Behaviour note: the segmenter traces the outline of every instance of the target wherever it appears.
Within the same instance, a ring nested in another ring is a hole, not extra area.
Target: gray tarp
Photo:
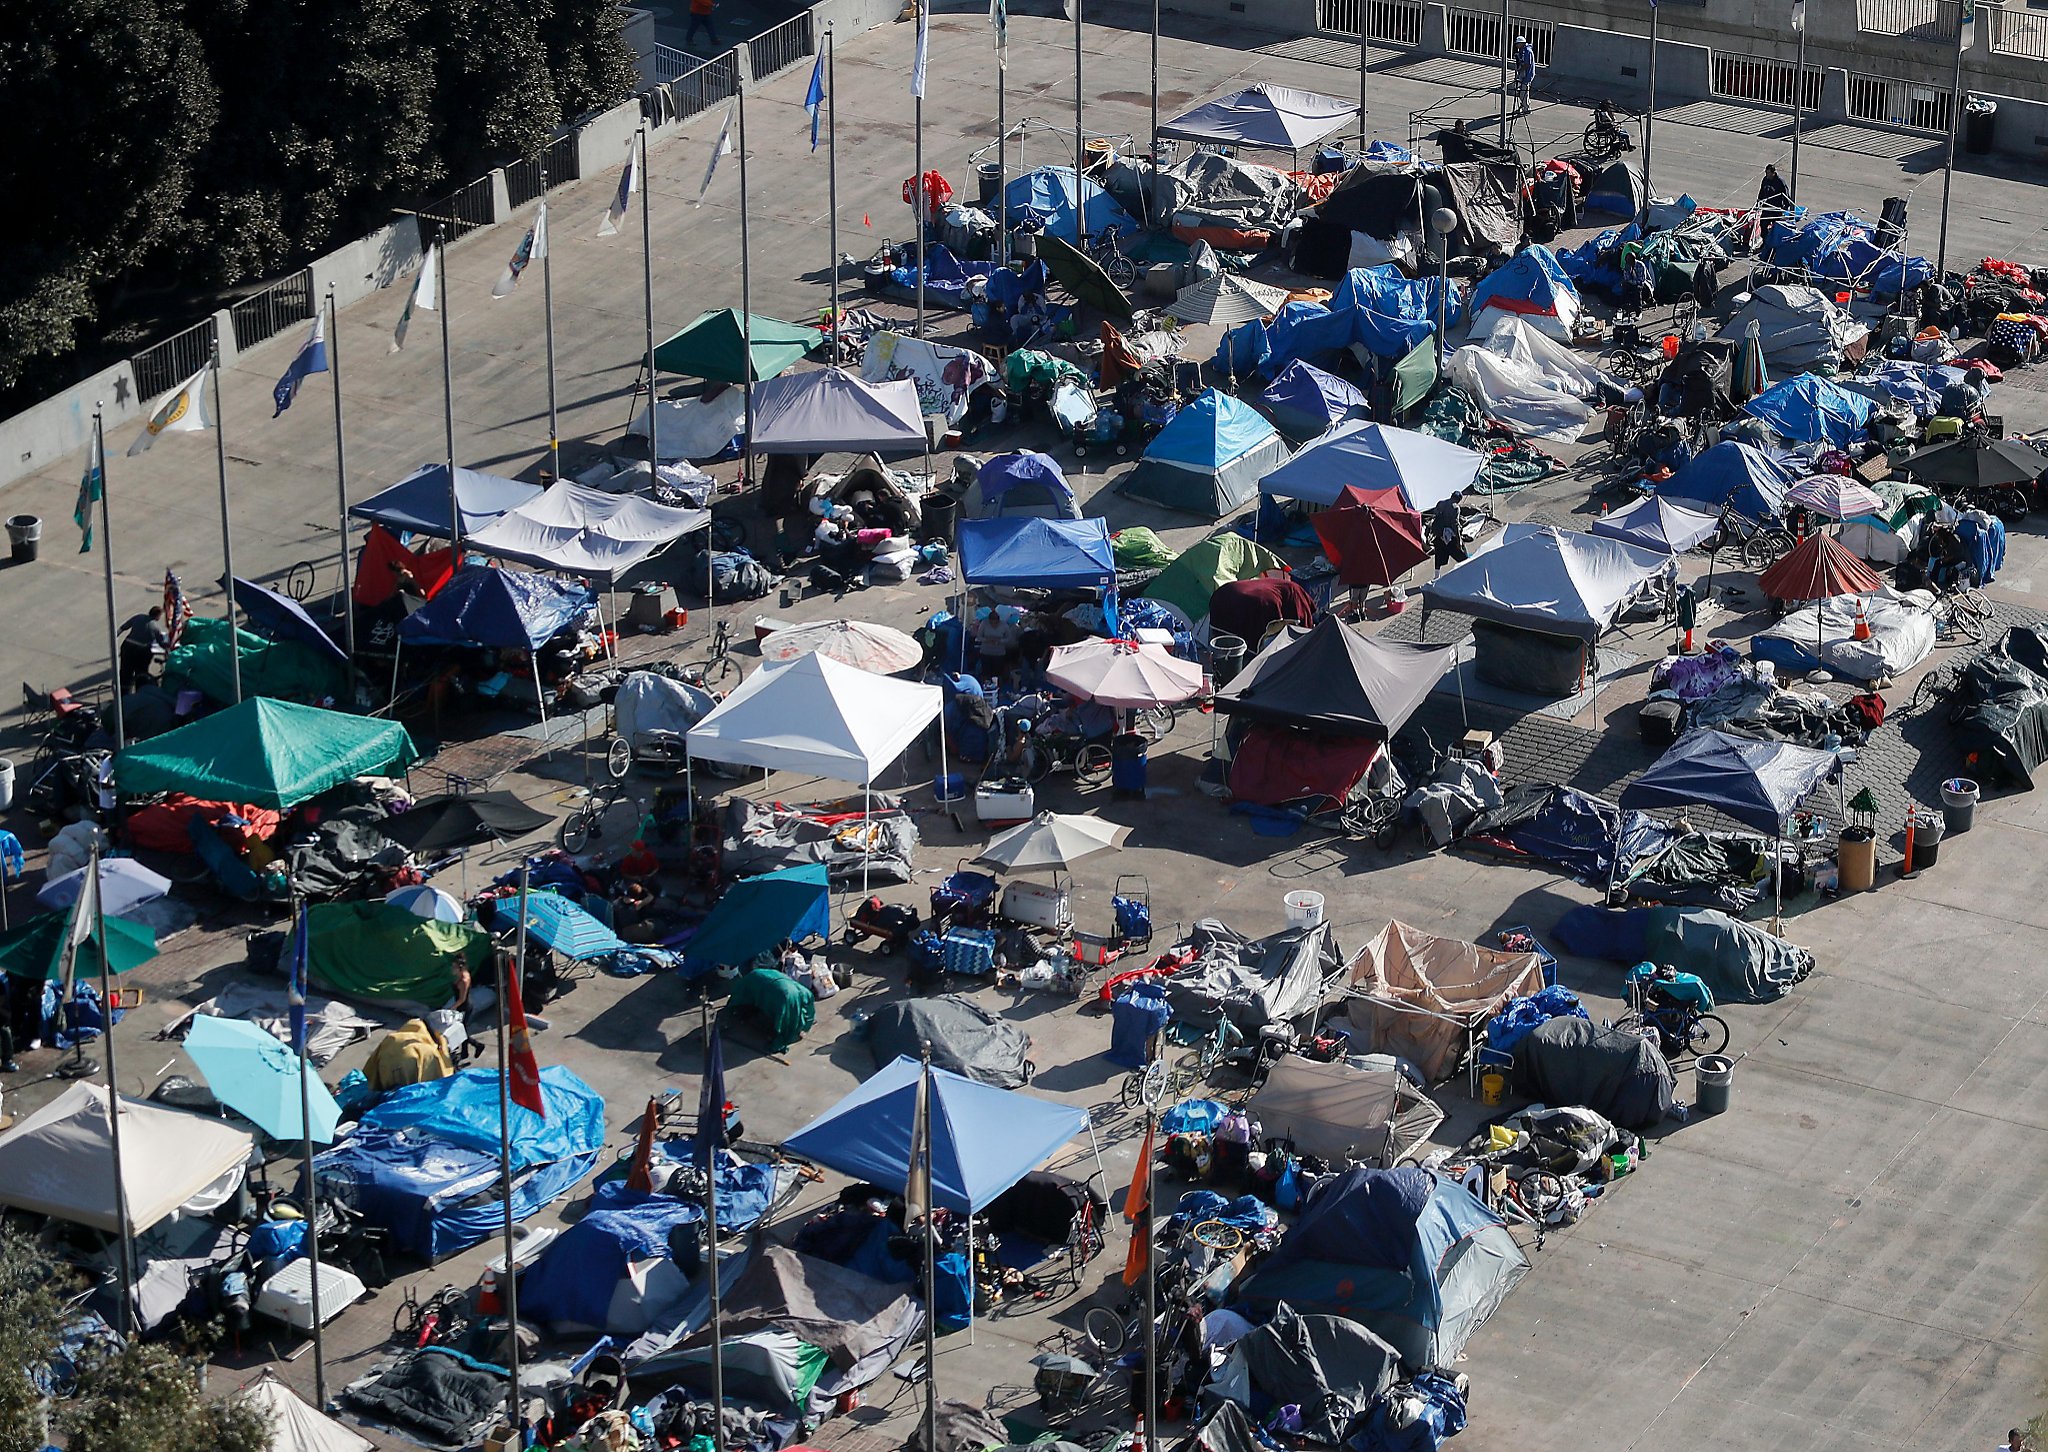
[[[869,880],[875,884],[911,881],[911,854],[919,841],[916,826],[908,815],[877,816],[873,823],[881,840],[871,855],[841,841],[837,830],[742,799],[730,800],[722,817],[724,868],[743,877],[807,863],[824,863],[835,887],[863,882],[863,857],[868,858]],[[873,803],[878,814],[888,809],[888,799],[876,793]]]
[[[1336,1161],[1351,1153],[1380,1168],[1390,1167],[1426,1141],[1445,1116],[1441,1108],[1413,1085],[1398,1068],[1361,1069],[1342,1062],[1317,1062],[1295,1054],[1277,1060],[1248,1105],[1267,1134],[1291,1141],[1297,1151]]]
[[[856,1032],[864,1036],[880,1067],[900,1057],[918,1058],[925,1043],[930,1043],[933,1066],[1000,1088],[1016,1089],[1028,1082],[1024,1065],[1030,1046],[1029,1034],[1015,1024],[997,1018],[963,996],[947,995],[936,998],[907,1000],[884,1005],[868,1017]]]
[[[1210,1387],[1223,1400],[1249,1408],[1255,1389],[1276,1405],[1298,1405],[1304,1438],[1332,1446],[1340,1444],[1351,1418],[1364,1411],[1398,1379],[1400,1356],[1395,1349],[1356,1321],[1325,1315],[1301,1315],[1282,1302],[1269,1322],[1237,1340]]]
[[[887,1284],[866,1275],[771,1243],[763,1245],[744,1270],[721,1290],[721,1312],[727,1337],[757,1330],[783,1330],[823,1349],[840,1371],[853,1371],[881,1354],[892,1357],[922,1329],[923,1310],[907,1287]],[[707,1339],[701,1328],[690,1337],[691,1345]]]
[[[1508,525],[1498,544],[1423,586],[1425,609],[1445,609],[1529,630],[1595,641],[1610,625],[1624,602],[1642,582],[1664,571],[1670,558],[1614,540],[1549,526]]]
[[[1196,152],[1159,174],[1155,187],[1161,210],[1179,225],[1199,227],[1226,225],[1247,230],[1276,229],[1285,226],[1294,216],[1300,189],[1281,171],[1210,152]]]
[[[616,736],[629,742],[636,752],[664,736],[678,740],[715,707],[717,701],[704,690],[655,672],[638,671],[628,674],[619,687],[614,702]]]
[[[1159,126],[1159,136],[1295,152],[1317,143],[1358,113],[1355,104],[1313,92],[1259,82],[1245,90],[1196,107]]]
[[[1547,1020],[1526,1036],[1514,1051],[1513,1070],[1517,1092],[1550,1106],[1577,1106],[1591,1109],[1621,1127],[1638,1131],[1652,1129],[1668,1115],[1675,1101],[1673,1074],[1663,1055],[1647,1038],[1624,1030],[1600,1027],[1585,1019],[1570,1017]]]
[[[1750,322],[1757,322],[1767,367],[1773,377],[1839,367],[1846,353],[1868,338],[1868,329],[1853,320],[1823,292],[1807,286],[1772,284],[1756,288],[1747,304],[1721,329],[1722,336],[1742,338]]]
[[[1450,240],[1462,252],[1477,252],[1495,249],[1512,253],[1521,238],[1518,181],[1514,167],[1471,162],[1448,165],[1442,171],[1459,223]]]
[[[1228,715],[1319,732],[1384,740],[1396,735],[1455,661],[1456,647],[1388,643],[1359,634],[1334,616],[1326,616],[1310,629],[1288,626],[1216,696],[1216,709]]]
[[[1768,1002],[1783,996],[1812,972],[1815,963],[1811,952],[1712,909],[1648,908],[1644,951],[1649,960],[1699,975],[1720,1002]]]
[[[1261,1029],[1268,1025],[1304,1019],[1322,1004],[1326,984],[1342,970],[1343,960],[1330,925],[1292,929],[1251,941],[1216,920],[1196,922],[1190,939],[1198,955],[1193,963],[1166,978],[1167,995],[1176,1017],[1206,1031],[1227,1017],[1249,1045],[1255,1045]]]

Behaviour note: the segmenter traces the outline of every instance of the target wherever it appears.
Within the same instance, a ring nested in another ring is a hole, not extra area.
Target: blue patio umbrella
[[[337,1102],[309,1064],[291,1048],[257,1025],[238,1019],[202,1014],[195,1016],[183,1046],[216,1098],[278,1140],[298,1140],[306,1135],[302,1128],[300,1074],[305,1075],[312,1141],[331,1144],[341,1116]]]
[[[525,925],[528,932],[553,951],[573,961],[583,961],[622,951],[629,946],[608,927],[575,903],[553,892],[532,892],[525,897]],[[516,926],[520,913],[518,899],[504,899],[495,905],[508,923]]]

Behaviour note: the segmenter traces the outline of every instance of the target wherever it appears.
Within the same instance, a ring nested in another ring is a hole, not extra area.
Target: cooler
[[[1035,813],[1033,789],[1029,783],[1019,780],[985,780],[976,788],[975,801],[977,818],[982,825],[994,827],[1017,825],[1031,820]]]
[[[1072,919],[1068,893],[1065,887],[1023,880],[1009,882],[1002,895],[998,916],[1010,922],[1057,932],[1065,932],[1071,925]]]
[[[287,1263],[264,1283],[253,1304],[253,1311],[309,1334],[313,1327],[311,1296],[313,1285],[311,1261],[302,1257]],[[323,1263],[320,1268],[320,1310],[323,1325],[331,1320],[366,1294],[363,1281],[340,1267]]]

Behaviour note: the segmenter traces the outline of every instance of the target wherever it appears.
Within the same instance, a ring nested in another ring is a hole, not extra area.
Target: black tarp
[[[916,1060],[927,1042],[930,1046],[933,1066],[1000,1088],[1021,1088],[1027,1081],[1025,1063],[1030,1047],[1030,1036],[1016,1024],[997,1018],[963,996],[949,995],[888,1003],[874,1011],[859,1028],[881,1067],[903,1055]]]
[[[1326,616],[1312,628],[1287,627],[1215,697],[1216,710],[1228,715],[1328,734],[1387,739],[1400,730],[1455,659],[1455,647],[1388,643],[1358,634],[1334,616]]]
[[[2048,638],[2030,626],[2010,628],[1994,648],[1979,655],[1966,669],[1960,692],[1962,712],[1956,727],[1956,744],[1967,760],[1974,757],[1979,776],[1994,776],[2022,790],[2032,790],[2032,771],[2048,758]]]
[[[881,815],[890,810],[888,801],[877,793],[873,823],[880,840],[870,856],[840,840],[840,826],[830,826],[742,799],[729,800],[722,818],[724,868],[737,875],[751,876],[808,863],[824,863],[833,886],[848,886],[870,882],[876,885],[911,881],[911,854],[918,841],[917,826],[907,814]]]
[[[1840,773],[1839,761],[1832,753],[1783,742],[1761,741],[1715,729],[1700,729],[1683,736],[1620,794],[1621,805],[1640,809],[1700,806],[1718,810],[1735,821],[1775,836],[1799,804],[1821,784]]]
[[[1578,1106],[1594,1110],[1625,1129],[1644,1130],[1657,1126],[1676,1102],[1671,1068],[1659,1050],[1646,1037],[1620,1030],[1600,1027],[1585,1019],[1571,1017],[1548,1020],[1529,1033],[1515,1049],[1513,1067],[1516,1090],[1524,1096],[1551,1106]]]
[[[1526,695],[1559,699],[1575,695],[1587,682],[1588,646],[1578,639],[1477,619],[1473,621],[1475,672],[1481,681]]]
[[[1443,174],[1452,209],[1456,212],[1460,223],[1449,240],[1459,252],[1514,251],[1521,236],[1518,169],[1514,163],[1496,164],[1472,162],[1446,165]]]
[[[1352,1418],[1365,1411],[1398,1380],[1400,1353],[1358,1322],[1327,1315],[1301,1315],[1282,1302],[1269,1322],[1236,1341],[1218,1380],[1233,1394],[1255,1390],[1275,1405],[1298,1405],[1301,1417],[1301,1436],[1331,1446],[1339,1445]],[[1240,1380],[1248,1381],[1248,1387],[1234,1385]]]
[[[511,841],[549,824],[553,818],[530,808],[508,792],[489,792],[471,796],[443,795],[423,798],[407,811],[390,817],[378,828],[385,836],[414,853],[424,856],[437,856],[462,847],[490,840]]]
[[[1323,202],[1303,211],[1293,261],[1295,269],[1307,275],[1329,279],[1342,278],[1350,265],[1352,234],[1357,231],[1388,242],[1405,230],[1427,238],[1426,213],[1445,201],[1443,192],[1413,171],[1367,164],[1351,168]]]

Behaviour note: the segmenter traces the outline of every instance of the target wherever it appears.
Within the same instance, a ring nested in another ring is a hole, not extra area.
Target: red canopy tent
[[[1407,504],[1398,486],[1369,490],[1347,485],[1334,506],[1315,515],[1312,521],[1325,552],[1346,585],[1368,587],[1389,585],[1427,557],[1421,515]]]

